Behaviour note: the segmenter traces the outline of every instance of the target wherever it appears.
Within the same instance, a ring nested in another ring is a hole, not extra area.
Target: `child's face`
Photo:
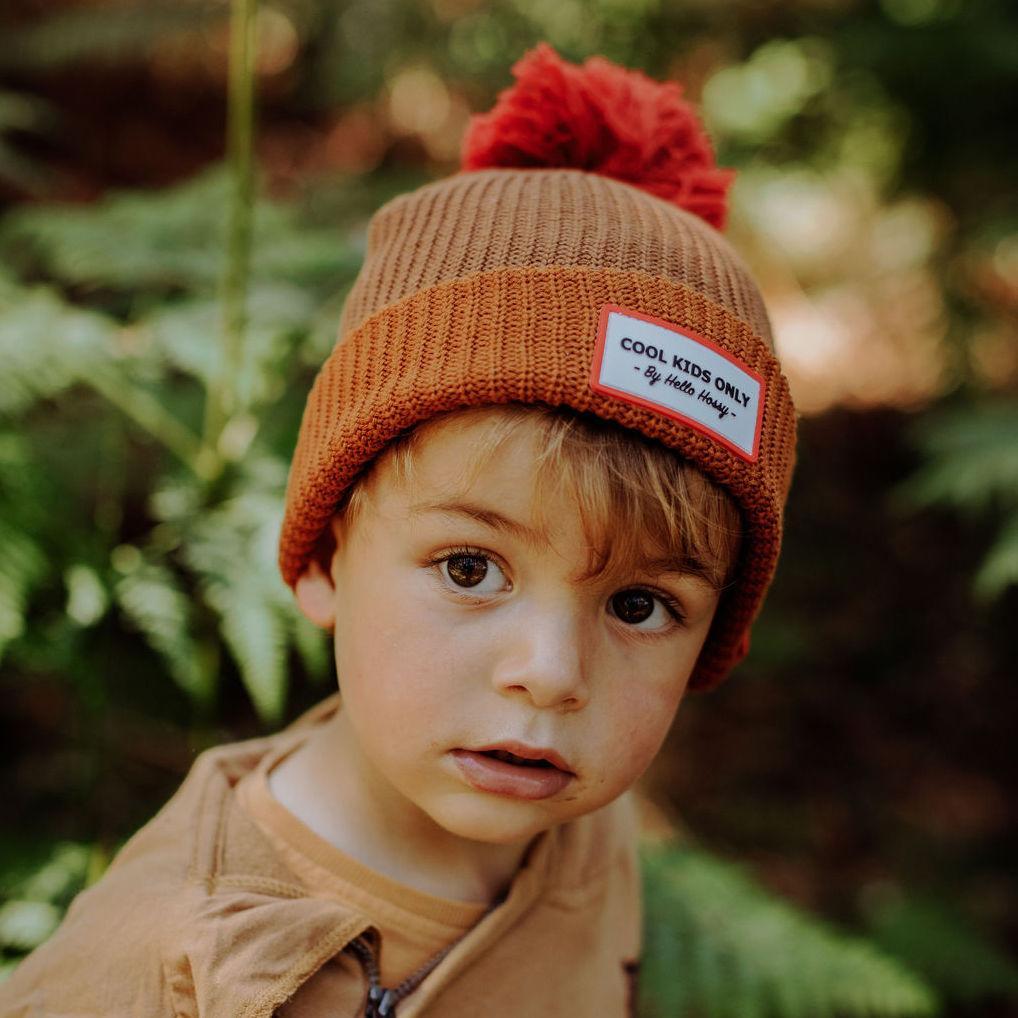
[[[344,724],[362,784],[373,789],[380,818],[422,812],[446,832],[465,839],[506,845],[527,843],[536,833],[606,805],[633,784],[648,766],[665,737],[715,613],[719,593],[701,579],[634,563],[626,575],[588,577],[589,551],[577,507],[566,493],[556,494],[536,512],[533,474],[539,431],[525,422],[479,468],[475,451],[492,418],[475,413],[429,430],[415,453],[412,478],[401,483],[390,464],[379,467],[365,504],[346,529],[339,527],[331,580],[314,566],[298,585],[298,600],[316,622],[335,625],[335,654],[342,691]],[[552,756],[544,766],[524,767],[490,756],[498,748],[517,755]]]

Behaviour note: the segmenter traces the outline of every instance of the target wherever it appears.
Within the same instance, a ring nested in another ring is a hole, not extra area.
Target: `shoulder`
[[[5,1015],[191,1015],[194,986],[192,963],[199,965],[221,932],[222,917],[230,908],[222,899],[250,895],[242,878],[231,886],[231,878],[249,870],[252,880],[280,890],[286,883],[287,871],[267,865],[273,856],[257,843],[258,832],[244,828],[231,792],[237,781],[263,754],[276,746],[281,736],[218,747],[199,755],[182,785],[157,815],[127,842],[101,880],[76,898],[55,935],[29,956],[0,988],[0,1011]],[[281,892],[284,899],[301,894],[299,887]]]

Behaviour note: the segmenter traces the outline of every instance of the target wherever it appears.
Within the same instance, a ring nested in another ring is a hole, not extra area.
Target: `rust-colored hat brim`
[[[688,286],[643,272],[609,268],[513,266],[478,272],[421,289],[370,315],[337,345],[321,370],[307,402],[290,477],[279,561],[285,581],[293,586],[305,568],[347,487],[392,440],[424,420],[455,409],[516,402],[573,408],[632,429],[677,451],[730,493],[741,508],[745,530],[736,584],[726,592],[690,684],[703,689],[719,682],[744,653],[745,635],[758,610],[774,572],[780,545],[783,509],[794,460],[795,414],[780,366],[763,338],[723,306]],[[605,304],[631,308],[707,337],[763,379],[764,400],[756,460],[751,462],[699,430],[656,411],[595,392],[589,383],[600,314]]]

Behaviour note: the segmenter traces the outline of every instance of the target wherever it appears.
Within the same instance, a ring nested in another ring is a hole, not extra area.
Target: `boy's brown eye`
[[[637,624],[645,621],[654,613],[655,603],[655,598],[649,591],[638,589],[627,589],[614,594],[610,601],[613,614],[622,621],[629,624]]]
[[[471,587],[475,586],[484,580],[488,571],[488,560],[482,556],[465,554],[456,554],[446,560],[446,566],[447,574],[452,581],[461,587]]]

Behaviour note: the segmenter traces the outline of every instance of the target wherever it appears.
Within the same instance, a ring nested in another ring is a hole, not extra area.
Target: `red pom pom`
[[[640,72],[628,70],[600,57],[589,58],[581,67],[565,62],[548,44],[542,43],[519,59],[512,71],[518,83],[502,92],[492,111],[472,117],[464,140],[462,166],[465,171],[492,168],[572,168],[609,176],[645,190],[699,216],[718,229],[723,228],[727,212],[726,197],[734,172],[717,168],[711,146],[692,106],[683,99],[679,84],[656,82]]]

